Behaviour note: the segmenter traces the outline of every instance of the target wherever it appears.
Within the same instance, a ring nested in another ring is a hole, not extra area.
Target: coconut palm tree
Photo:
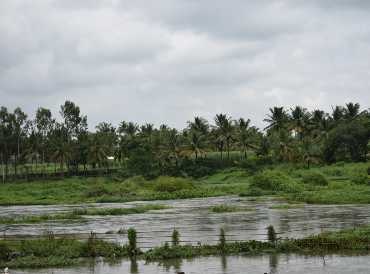
[[[250,120],[251,119],[245,120],[242,118],[240,118],[237,124],[237,131],[238,143],[241,147],[241,152],[244,153],[244,158],[247,159],[247,150],[249,146],[250,138],[250,132],[249,128]]]
[[[88,154],[88,158],[90,163],[92,164],[93,168],[97,168],[96,167],[97,164],[100,168],[101,167],[106,164],[107,160],[107,154],[108,148],[105,143],[103,139],[98,134],[94,134],[90,136],[90,142]]]
[[[276,107],[268,109],[270,112],[264,120],[264,122],[268,122],[268,126],[263,129],[265,130],[274,131],[279,132],[286,129],[289,118],[286,112],[283,107]]]
[[[306,131],[308,130],[310,121],[311,115],[306,109],[299,106],[297,106],[293,109],[291,109],[290,124],[290,129],[294,131],[300,141],[302,140]]]
[[[344,110],[344,117],[349,120],[352,120],[356,118],[360,115],[360,105],[357,103],[355,104],[351,102],[346,104],[346,108]]]
[[[225,114],[217,114],[215,117],[216,130],[217,130],[219,138],[220,138],[224,141],[226,145],[227,155],[228,159],[230,159],[230,148],[234,137],[233,136],[235,128],[234,126],[234,122],[231,117],[229,117]]]

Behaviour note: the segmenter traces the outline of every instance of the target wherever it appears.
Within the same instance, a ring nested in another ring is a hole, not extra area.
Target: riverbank
[[[270,230],[269,237],[270,241],[266,242],[258,241],[244,241],[229,243],[221,231],[219,243],[214,245],[180,245],[180,235],[172,236],[172,243],[157,247],[144,252],[136,248],[136,240],[133,236],[133,231],[129,232],[129,244],[123,246],[113,243],[104,242],[92,234],[88,240],[84,242],[72,239],[56,239],[53,234],[46,235],[45,239],[16,241],[0,241],[0,267],[23,268],[32,268],[70,266],[81,264],[88,259],[101,257],[107,260],[116,260],[124,258],[131,258],[148,261],[158,261],[170,259],[190,258],[202,256],[219,255],[240,255],[279,254],[287,253],[308,254],[312,255],[339,254],[347,252],[354,252],[368,255],[370,251],[370,225],[357,228],[335,232],[328,232],[300,239],[293,239],[275,240]]]
[[[138,176],[126,179],[114,178],[71,178],[63,180],[25,183],[9,183],[0,185],[0,205],[39,205],[119,202],[178,199],[208,197],[228,195],[251,196],[276,196],[281,197],[292,203],[299,202],[325,204],[370,204],[370,188],[368,171],[370,164],[366,163],[346,164],[340,163],[335,165],[318,167],[307,169],[289,165],[269,166],[262,170],[254,171],[247,169],[228,169],[200,179],[169,177],[164,176],[151,180]]]

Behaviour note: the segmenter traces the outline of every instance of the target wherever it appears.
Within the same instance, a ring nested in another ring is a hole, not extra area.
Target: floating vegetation
[[[80,263],[82,259],[95,257],[114,258],[134,257],[151,261],[157,261],[165,259],[188,258],[199,256],[240,254],[251,255],[270,253],[289,253],[293,252],[307,254],[332,254],[346,251],[369,252],[370,238],[370,226],[363,227],[336,232],[328,232],[301,239],[288,239],[282,240],[277,237],[277,233],[271,225],[267,230],[268,241],[250,241],[228,242],[226,230],[220,229],[219,242],[214,245],[180,245],[180,232],[172,233],[172,246],[167,243],[162,246],[153,248],[143,253],[137,246],[137,231],[131,227],[128,231],[128,245],[122,245],[100,240],[95,233],[91,233],[87,241],[83,241],[75,239],[58,238],[52,233],[46,234],[42,239],[28,239],[20,241],[0,241],[0,269],[6,266],[14,268],[31,268],[74,265]]]
[[[213,213],[221,213],[236,212],[246,211],[250,211],[254,210],[249,208],[237,206],[226,205],[224,204],[222,205],[218,205],[210,207],[210,211]]]
[[[141,205],[133,207],[127,208],[104,208],[100,209],[96,208],[86,209],[76,209],[71,212],[64,213],[58,214],[48,214],[28,216],[2,217],[0,217],[0,224],[12,224],[35,223],[40,223],[50,221],[80,220],[84,220],[83,216],[92,215],[90,216],[97,215],[105,216],[110,215],[115,216],[119,215],[140,214],[153,210],[157,210],[168,209],[169,207],[165,205],[155,204],[150,204],[146,205]]]

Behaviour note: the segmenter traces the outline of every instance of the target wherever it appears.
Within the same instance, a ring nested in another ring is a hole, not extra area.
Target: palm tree
[[[246,120],[245,120],[242,118],[240,118],[238,122],[238,132],[237,130],[238,136],[238,142],[241,147],[241,150],[244,154],[244,158],[247,159],[247,149],[249,145],[250,137],[250,133],[249,129],[250,119]]]
[[[230,159],[230,149],[231,143],[233,139],[234,127],[232,119],[225,114],[217,114],[215,117],[215,122],[219,136],[225,143],[226,144],[227,154],[228,159]],[[221,152],[221,159],[222,157],[222,150]]]
[[[175,159],[175,165],[178,166],[178,161],[180,157],[181,153],[181,137],[177,130],[175,129],[173,129],[168,132],[167,136],[166,140],[167,139],[166,145],[168,149],[170,156],[171,157]]]
[[[359,116],[360,112],[360,105],[357,103],[355,104],[351,102],[346,104],[346,108],[344,110],[344,115],[346,119],[351,120],[352,120]]]
[[[263,129],[265,130],[280,132],[282,130],[286,129],[288,120],[288,116],[286,112],[283,107],[273,107],[275,108],[270,108],[270,114],[268,114],[266,119],[263,120],[268,123],[268,126]]]
[[[207,134],[209,129],[209,126],[208,121],[201,117],[197,117],[197,115],[194,119],[194,121],[192,122],[189,121],[188,124],[189,128],[194,131],[197,131],[202,134],[205,135]]]
[[[306,109],[299,106],[296,106],[295,108],[291,110],[290,125],[291,123],[290,128],[296,133],[300,141],[304,138],[304,134],[308,129],[310,121],[310,114]]]
[[[95,134],[90,137],[90,145],[88,153],[88,158],[94,169],[95,169],[97,164],[100,168],[103,165],[107,162],[107,151],[108,149],[103,140],[96,134]]]
[[[341,106],[337,106],[334,108],[332,108],[332,112],[331,119],[335,122],[337,122],[343,119],[345,115],[345,109]]]
[[[63,177],[64,175],[64,164],[68,162],[71,158],[72,152],[70,144],[67,142],[57,142],[55,143],[54,144],[54,153],[52,157],[57,161],[59,161],[61,171]]]
[[[186,136],[190,145],[190,149],[193,154],[195,154],[195,158],[198,159],[198,155],[200,155],[204,154],[205,141],[206,141],[205,135],[204,135],[198,131],[194,130],[190,130],[190,131],[185,132],[185,136]]]

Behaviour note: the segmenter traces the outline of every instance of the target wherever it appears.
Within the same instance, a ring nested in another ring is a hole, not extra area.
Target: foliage
[[[302,180],[305,184],[309,184],[321,186],[326,186],[330,183],[329,182],[323,174],[318,172],[309,172],[304,174]]]
[[[218,205],[210,207],[210,211],[213,213],[226,213],[230,212],[247,211],[251,209],[241,207],[233,206],[222,204],[223,205]]]
[[[266,170],[257,174],[252,177],[250,183],[251,187],[259,188],[264,190],[277,191],[281,191],[291,193],[303,191],[303,187],[296,182],[289,176],[279,171],[271,170]]]
[[[178,246],[180,242],[180,234],[178,230],[174,229],[171,236],[172,246],[175,247],[173,246]]]
[[[267,237],[268,241],[272,243],[276,243],[277,239],[277,235],[275,230],[273,226],[271,226],[271,225],[267,227]]]
[[[133,228],[129,228],[127,232],[128,236],[128,248],[130,252],[130,256],[136,256],[137,252],[138,254],[137,241],[137,233],[135,229]]]
[[[162,177],[158,177],[153,183],[153,187],[155,191],[162,192],[168,192],[170,193],[185,190],[193,189],[194,187],[193,183],[191,181],[184,179],[180,178]]]

